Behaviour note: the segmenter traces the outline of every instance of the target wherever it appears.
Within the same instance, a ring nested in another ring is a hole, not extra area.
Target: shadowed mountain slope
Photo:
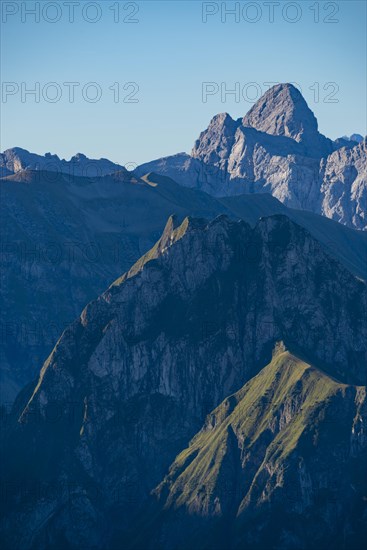
[[[152,174],[139,179],[124,171],[101,178],[79,178],[55,173],[36,171],[24,171],[0,180],[2,243],[2,276],[1,401],[12,401],[18,390],[36,375],[38,367],[51,351],[59,335],[86,304],[123,272],[155,243],[164,228],[167,218],[174,212],[180,222],[187,216],[211,218],[223,213],[234,219],[243,219],[254,226],[259,218],[277,213],[286,215],[307,229],[318,241],[320,246],[362,280],[367,278],[367,234],[349,229],[320,216],[287,208],[268,194],[228,197],[219,200],[203,192],[180,186],[168,178]]]
[[[363,548],[367,540],[365,517],[367,510],[367,443],[366,432],[367,414],[366,387],[342,384],[278,345],[271,362],[235,394],[225,399],[222,404],[207,416],[204,426],[187,448],[178,455],[164,480],[154,492],[161,506],[160,511],[146,516],[147,526],[152,517],[157,518],[144,533],[146,547],[152,548],[161,538],[169,548],[312,548]]]
[[[194,480],[215,482],[220,471],[225,483],[233,484],[231,458],[225,458],[227,444],[233,450],[236,469],[241,444],[260,486],[242,485],[241,478],[235,478],[242,499],[236,507],[246,522],[257,512],[263,490],[271,497],[265,522],[278,522],[277,506],[273,506],[274,479],[287,479],[293,468],[292,458],[310,429],[313,442],[323,435],[313,431],[324,412],[328,415],[340,398],[341,420],[347,427],[328,434],[337,445],[331,455],[334,472],[345,471],[348,488],[351,417],[357,418],[359,406],[364,407],[364,390],[353,387],[366,385],[366,285],[324,251],[310,233],[281,214],[260,219],[254,227],[222,215],[211,221],[187,218],[180,224],[171,216],[157,244],[112,285],[65,330],[42,368],[38,382],[29,386],[19,396],[2,437],[3,484],[11,489],[2,503],[2,535],[6,548],[126,547],[134,542],[133,521],[143,522],[147,531],[145,507],[151,502],[151,492],[163,482],[170,465],[200,429],[207,415],[228,398],[228,403],[212,414],[214,424],[219,423],[212,442],[199,434]],[[297,355],[261,371],[271,360],[273,347],[280,340]],[[341,512],[327,517],[327,525],[334,530],[341,513],[356,502],[349,489],[342,492]],[[363,458],[365,412],[354,426],[362,432],[354,449],[358,468]],[[197,500],[188,469],[184,477],[188,485],[182,504],[189,507]],[[360,526],[344,523],[347,541],[353,543]],[[212,513],[218,504],[203,488],[203,505]],[[243,535],[252,544],[259,534],[256,527]],[[297,494],[297,503],[306,510],[309,496]],[[256,422],[241,416],[251,404]],[[175,490],[175,466],[172,481],[172,503],[181,498]],[[158,542],[164,548],[172,548],[170,534]],[[316,463],[320,452],[306,439]],[[364,512],[363,503],[358,496],[358,519]],[[25,490],[21,480],[31,480],[30,490]],[[300,356],[319,369],[306,367]],[[325,477],[326,488],[331,490],[331,478]],[[219,496],[219,508],[228,506]],[[272,403],[268,410],[264,394]],[[261,455],[267,460],[262,470]],[[288,526],[280,523],[280,532]]]

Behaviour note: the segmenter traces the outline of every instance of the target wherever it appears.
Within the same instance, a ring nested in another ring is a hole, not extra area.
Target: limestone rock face
[[[332,219],[334,219],[346,225],[360,229],[365,230],[367,226],[367,142],[363,141],[352,148],[342,148],[329,155],[326,160],[321,163],[320,174],[322,181],[320,199],[320,209],[322,214]]]
[[[299,91],[291,84],[279,84],[267,91],[243,118],[235,121],[226,113],[215,116],[205,131],[201,133],[192,150],[191,155],[182,154],[156,160],[138,167],[135,172],[138,176],[150,171],[169,176],[182,185],[203,190],[217,197],[237,195],[245,193],[269,193],[288,206],[320,214],[357,229],[367,229],[366,217],[367,159],[365,142],[358,138],[354,140],[341,138],[333,142],[318,132],[317,120]]]
[[[243,125],[252,127],[262,132],[273,135],[289,137],[303,144],[308,154],[318,157],[323,156],[333,151],[332,141],[328,140],[318,132],[318,124],[315,116],[308,106],[301,93],[292,84],[279,84],[268,90],[245,116],[242,121]]]
[[[235,121],[226,113],[222,113],[212,118],[207,130],[201,133],[192,150],[192,156],[199,159],[208,164],[214,164],[218,163],[221,168],[225,169],[225,164],[221,165],[221,160],[225,163],[229,156],[233,146],[236,132],[236,131],[240,123]]]

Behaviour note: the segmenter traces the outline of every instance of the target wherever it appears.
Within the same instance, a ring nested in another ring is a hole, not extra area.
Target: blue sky
[[[303,0],[299,2],[230,2],[170,1],[118,2],[114,0],[74,2],[74,18],[70,2],[6,2],[2,0],[2,46],[1,149],[19,146],[41,154],[50,151],[68,159],[78,151],[95,158],[106,157],[129,167],[161,156],[190,150],[195,140],[214,114],[225,111],[235,118],[243,116],[271,82],[293,82],[299,85],[306,100],[318,118],[320,131],[332,138],[356,132],[366,134],[366,3],[362,1],[319,2]],[[213,91],[203,102],[204,86]],[[25,93],[32,88],[36,90],[36,96]],[[239,9],[234,16],[226,10]],[[74,103],[69,99],[74,86]],[[237,94],[225,94],[234,88]],[[36,10],[36,17],[26,10]]]

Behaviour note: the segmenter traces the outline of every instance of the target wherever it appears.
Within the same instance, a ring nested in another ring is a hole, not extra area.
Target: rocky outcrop
[[[320,192],[320,210],[322,214],[343,224],[360,229],[366,229],[367,223],[367,142],[364,141],[352,148],[343,148],[336,151],[321,163],[321,170],[320,170],[322,182]]]
[[[355,133],[350,136],[347,136],[345,135],[340,138],[337,139],[339,139],[350,142],[354,144],[357,144],[363,142],[364,139],[362,135],[358,134]]]
[[[226,113],[215,116],[196,142],[190,155],[182,154],[157,160],[138,167],[135,172],[138,176],[150,170],[168,176],[182,185],[201,189],[217,197],[243,194],[268,192],[288,206],[324,215],[351,227],[366,229],[366,206],[365,197],[367,185],[367,159],[365,142],[340,139],[333,142],[318,132],[316,118],[297,89],[289,84],[281,84],[273,87],[256,103],[243,119],[235,121]]]
[[[300,143],[304,146],[305,152],[308,156],[322,157],[326,156],[333,151],[333,146],[332,142],[319,133],[317,120],[313,113],[309,108],[302,95],[297,88],[290,84],[279,84],[274,86],[264,94],[245,116],[242,121],[243,126],[253,127],[259,131],[272,135],[288,137]]]
[[[222,215],[211,222],[187,217],[181,224],[170,218],[160,239],[152,249],[95,301],[90,303],[62,335],[42,369],[38,382],[24,391],[17,400],[1,445],[4,483],[11,491],[3,502],[2,537],[7,548],[86,547],[104,548],[130,545],[134,519],[147,522],[141,511],[149,502],[149,494],[163,479],[169,465],[200,428],[207,414],[249,381],[256,386],[256,376],[271,359],[274,344],[280,340],[321,368],[327,380],[335,377],[341,385],[365,385],[367,328],[365,314],[367,302],[366,286],[326,253],[308,232],[283,215],[262,218],[254,228],[242,221],[235,222]],[[291,422],[295,411],[302,407],[302,389],[299,401],[293,404],[284,393],[282,379],[272,385],[276,397],[279,390],[279,414],[271,413],[269,428],[264,429],[268,438]],[[232,453],[221,469],[224,480],[232,482],[232,464],[238,465],[238,432],[233,425],[225,440]],[[317,394],[324,400],[324,378],[315,377],[305,389],[304,398],[318,411]],[[266,477],[259,482],[272,485],[277,476],[281,479],[282,469],[272,474],[273,463],[269,458]],[[310,498],[307,468],[304,475],[302,506],[307,507]],[[336,473],[344,467],[342,451],[333,455]],[[19,479],[32,480],[37,490],[24,490]],[[209,514],[220,512],[220,501],[207,506]],[[265,384],[259,383],[259,394],[253,398],[261,403]],[[292,435],[300,439],[296,419]],[[214,414],[211,424],[215,426],[221,420]],[[305,426],[313,429],[312,414]],[[357,460],[359,440],[354,438]],[[344,495],[346,507],[350,496]]]

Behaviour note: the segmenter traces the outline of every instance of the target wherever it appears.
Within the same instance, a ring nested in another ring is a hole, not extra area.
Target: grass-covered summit
[[[199,548],[221,548],[230,532],[231,548],[278,548],[292,540],[294,546],[282,546],[289,548],[309,548],[313,537],[322,549],[326,539],[335,541],[335,547],[340,548],[341,533],[335,525],[353,525],[358,535],[351,539],[351,548],[358,548],[364,535],[362,509],[366,510],[367,488],[367,476],[360,456],[366,458],[366,440],[363,430],[366,420],[366,388],[340,383],[290,352],[280,342],[275,350],[271,362],[237,392],[227,398],[208,416],[202,429],[192,440],[189,446],[178,455],[165,479],[154,492],[161,504],[162,510],[158,523],[163,523],[162,531],[180,548],[190,548],[195,538]],[[352,497],[346,509],[343,501],[346,495]],[[331,520],[335,521],[334,528],[336,533],[330,533]]]

